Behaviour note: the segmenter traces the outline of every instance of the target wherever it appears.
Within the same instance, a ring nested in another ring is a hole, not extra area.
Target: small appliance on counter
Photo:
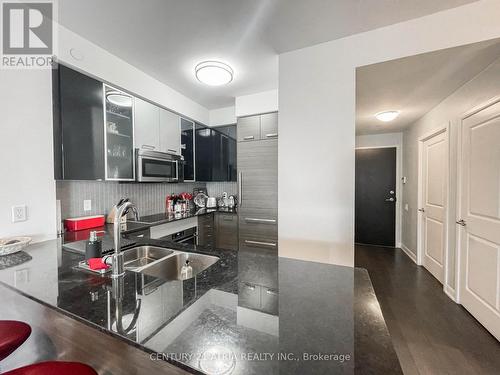
[[[205,208],[206,206],[206,202],[208,198],[208,196],[203,192],[198,192],[194,197],[194,202],[197,208]]]
[[[216,197],[208,197],[206,201],[206,208],[217,208],[217,201]]]

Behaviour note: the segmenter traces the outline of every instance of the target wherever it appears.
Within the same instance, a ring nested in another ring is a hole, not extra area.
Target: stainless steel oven
[[[136,149],[136,180],[140,182],[183,182],[183,161],[182,156],[155,151],[140,149]]]
[[[161,238],[161,239],[181,243],[196,245],[198,244],[197,237],[197,227],[191,227],[193,228],[186,229],[182,231],[174,233],[170,235]]]

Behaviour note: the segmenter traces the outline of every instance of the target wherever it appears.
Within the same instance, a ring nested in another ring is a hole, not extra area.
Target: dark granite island
[[[116,279],[87,272],[75,267],[83,256],[63,248],[60,241],[55,240],[32,245],[25,251],[33,258],[26,263],[0,271],[0,280],[33,299],[150,353],[152,360],[165,360],[193,373],[228,374],[400,374],[401,370],[366,270],[275,257],[263,252],[254,253],[216,250],[151,240],[147,243],[181,250],[210,254],[220,258],[218,262],[192,279],[167,281],[127,271],[124,277]],[[276,280],[270,289],[248,283],[253,277],[268,286]]]

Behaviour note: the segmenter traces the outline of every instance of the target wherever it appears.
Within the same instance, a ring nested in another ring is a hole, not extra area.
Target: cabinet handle
[[[246,136],[242,138],[245,140],[253,140],[254,138],[254,136]]]
[[[243,177],[242,172],[239,172],[238,179],[238,197],[240,209],[242,207],[242,203],[243,199],[242,194],[242,181]]]
[[[273,224],[277,223],[275,219],[268,219],[250,218],[245,218],[244,220],[247,222],[256,223]]]
[[[155,148],[155,146],[144,144],[140,147],[143,149],[145,149],[154,150]]]
[[[276,247],[277,245],[276,243],[268,242],[264,242],[248,240],[243,241],[247,244],[258,245],[272,247]]]
[[[267,289],[266,292],[266,294],[274,296],[276,296],[278,293],[270,289]]]
[[[255,286],[249,285],[250,284],[245,284],[245,287],[250,290],[253,291],[255,290]]]
[[[278,136],[278,133],[269,133],[271,134],[266,134],[266,137],[269,138],[273,138]]]
[[[177,153],[177,150],[171,149],[167,149],[167,151],[169,151],[173,153]]]

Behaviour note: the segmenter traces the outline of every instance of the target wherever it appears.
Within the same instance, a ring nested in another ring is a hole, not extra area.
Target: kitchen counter
[[[215,213],[232,214],[237,214],[237,208],[215,208],[213,209],[201,208],[199,209],[193,209],[186,212],[178,213],[163,213],[141,216],[139,221],[129,220],[123,226],[122,234],[126,235],[145,230],[153,226],[174,222],[187,219],[194,217],[207,215]],[[89,237],[90,231],[102,231],[108,233],[112,233],[112,228],[113,224],[107,224],[100,227],[92,228],[75,232],[64,232],[64,241],[68,243],[76,241],[87,240]]]
[[[366,270],[276,257],[276,268],[279,309],[273,314],[241,306],[243,290],[239,282],[243,272],[248,275],[250,264],[257,265],[263,251],[251,254],[254,263],[246,263],[243,271],[239,252],[206,248],[154,240],[143,240],[150,244],[186,251],[199,252],[220,257],[219,261],[192,279],[167,281],[127,271],[123,278],[113,279],[74,268],[84,256],[64,249],[59,239],[31,245],[26,251],[33,259],[23,264],[0,271],[0,280],[33,299],[114,336],[151,354],[152,360],[165,360],[191,372],[245,374],[305,374],[366,373],[401,374],[400,366]]]

